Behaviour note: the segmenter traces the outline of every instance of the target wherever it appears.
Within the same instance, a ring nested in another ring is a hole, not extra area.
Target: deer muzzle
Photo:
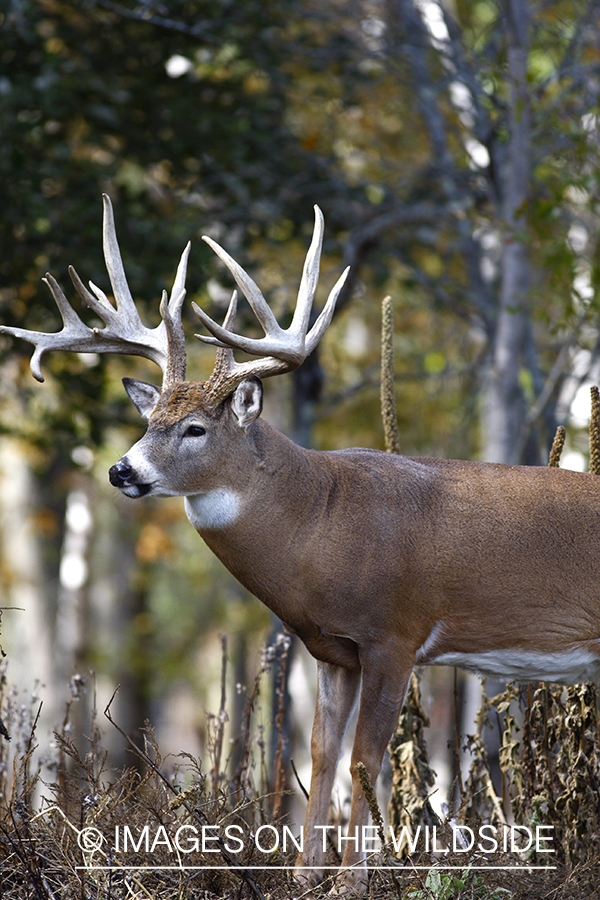
[[[143,496],[150,492],[151,488],[151,484],[137,482],[135,470],[124,457],[109,469],[109,480],[112,485],[118,488],[126,495],[130,497],[135,498]]]

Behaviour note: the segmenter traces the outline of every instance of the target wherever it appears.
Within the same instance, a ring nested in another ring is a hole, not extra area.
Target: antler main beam
[[[127,281],[118,244],[111,201],[104,193],[103,245],[106,264],[116,304],[112,304],[104,292],[90,281],[89,291],[72,266],[69,273],[78,296],[104,323],[104,328],[88,327],[71,306],[58,282],[49,274],[43,279],[50,289],[61,315],[64,327],[57,333],[47,333],[0,325],[0,333],[10,334],[33,344],[35,348],[30,364],[33,376],[40,382],[45,381],[40,364],[45,353],[54,350],[63,350],[82,353],[118,353],[148,358],[159,366],[163,373],[163,388],[185,379],[186,364],[185,340],[181,319],[181,308],[186,295],[185,282],[190,245],[185,248],[180,261],[170,297],[164,291],[160,305],[161,323],[153,329],[144,326],[134,303]]]

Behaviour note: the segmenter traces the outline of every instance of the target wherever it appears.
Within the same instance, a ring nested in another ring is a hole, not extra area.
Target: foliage
[[[511,900],[513,892],[505,888],[493,888],[491,891],[487,889],[483,878],[478,876],[467,867],[460,876],[449,873],[445,873],[432,869],[426,877],[424,889],[410,890],[407,895],[407,900],[461,900],[461,898],[472,900]]]
[[[419,826],[429,827],[441,824],[430,803],[429,795],[435,783],[435,774],[430,767],[424,729],[429,724],[422,707],[417,676],[413,673],[401,715],[388,749],[392,773],[392,788],[388,809],[389,825],[400,834],[404,825],[413,835]],[[406,855],[407,847],[400,847],[401,854]]]
[[[106,283],[98,236],[100,190],[109,191],[117,204],[126,268],[135,296],[156,297],[147,315],[155,319],[161,290],[173,276],[176,261],[187,240],[203,233],[235,228],[274,187],[265,180],[269,170],[288,178],[285,128],[281,79],[266,77],[263,85],[259,73],[278,70],[281,51],[278,37],[284,11],[281,4],[250,3],[216,10],[213,3],[181,3],[172,13],[205,25],[191,35],[122,15],[101,5],[31,0],[0,13],[3,75],[0,108],[4,138],[0,152],[1,195],[0,240],[5,250],[0,266],[1,316],[8,325],[26,320],[52,331],[57,315],[40,275],[49,269],[63,277],[68,264],[75,263],[85,279]],[[76,413],[90,420],[88,440],[97,445],[106,422],[124,419],[122,404],[106,404],[108,387],[103,363],[87,372],[83,388],[73,361],[52,360],[49,366],[57,378],[62,406],[38,432],[67,437],[67,421]],[[199,243],[190,275],[190,294],[198,290],[200,269],[211,256]],[[173,77],[169,64],[174,58],[190,62],[188,73]],[[264,222],[264,214],[253,215],[255,226]],[[260,171],[253,170],[253,159],[261,160]]]
[[[489,702],[505,715],[505,727],[500,755],[500,765],[509,785],[512,809],[516,823],[524,825],[541,822],[554,828],[559,858],[570,864],[598,860],[598,815],[600,792],[598,708],[596,688],[592,685],[578,685],[565,688],[554,685],[542,685],[527,699],[510,689],[500,698],[495,698]],[[523,723],[520,728],[511,709],[511,701],[524,703]]]
[[[109,190],[115,203],[127,270],[136,296],[158,298],[186,241],[205,231],[228,240],[229,249],[258,259],[277,305],[297,280],[295,239],[304,234],[315,199],[323,206],[328,226],[326,253],[342,254],[368,289],[353,297],[354,318],[365,323],[371,340],[362,354],[344,350],[346,326],[334,334],[340,359],[330,365],[331,395],[346,399],[321,441],[375,443],[376,417],[363,424],[365,398],[357,392],[377,351],[373,296],[386,289],[401,297],[406,323],[397,342],[399,405],[407,446],[424,453],[472,454],[479,438],[473,429],[487,342],[494,343],[504,215],[502,202],[508,145],[507,14],[505,4],[460,3],[453,12],[441,5],[437,27],[408,0],[367,9],[357,1],[347,4],[292,0],[281,3],[208,4],[194,0],[171,5],[167,16],[159,4],[87,2],[84,7],[58,0],[31,0],[9,6],[1,17],[3,78],[0,92],[2,199],[0,234],[6,252],[0,264],[1,316],[9,324],[20,323],[35,308],[36,323],[49,328],[56,316],[38,276],[49,268],[63,279],[67,264],[75,262],[82,275],[102,284],[105,278],[96,235],[100,190]],[[536,276],[530,298],[533,343],[519,363],[527,389],[539,396],[555,356],[560,325],[577,319],[582,301],[594,305],[596,164],[595,119],[598,56],[595,2],[531,4],[530,89],[533,167],[524,238]],[[77,361],[52,360],[62,403],[37,411],[38,440],[53,432],[68,444],[73,420],[80,422],[78,440],[100,441],[106,422],[128,420],[127,407],[101,361],[81,385]],[[214,269],[208,253],[195,240],[189,293],[204,292]],[[220,276],[212,277],[211,298],[221,303]],[[419,424],[403,412],[416,406],[422,411]],[[544,404],[551,422],[557,390]],[[20,382],[20,397],[30,394],[27,381]]]

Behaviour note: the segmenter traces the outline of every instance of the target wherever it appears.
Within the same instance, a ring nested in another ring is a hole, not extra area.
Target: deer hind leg
[[[406,651],[394,646],[384,646],[372,646],[365,654],[361,649],[362,678],[359,711],[351,759],[352,791],[351,807],[348,834],[341,866],[340,875],[335,890],[363,891],[367,885],[366,854],[363,847],[363,827],[369,823],[368,805],[359,778],[357,767],[358,763],[363,763],[374,786],[382,764],[384,753],[396,726],[408,686],[414,660]]]
[[[305,822],[303,852],[297,855],[295,877],[311,887],[322,879],[326,856],[324,848],[324,831],[321,826],[327,825],[329,808],[337,764],[342,753],[344,737],[358,694],[361,675],[360,670],[351,671],[323,662],[318,662],[317,702],[311,740],[312,770],[310,791]]]

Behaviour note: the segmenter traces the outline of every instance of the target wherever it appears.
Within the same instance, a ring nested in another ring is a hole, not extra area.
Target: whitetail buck
[[[318,695],[312,737],[313,767],[302,854],[297,860],[298,874],[316,882],[325,864],[322,826],[326,824],[334,775],[348,720],[360,694],[359,712],[352,752],[352,799],[349,834],[368,822],[368,810],[355,768],[362,761],[374,783],[398,717],[414,664],[443,663],[516,680],[597,681],[600,673],[600,483],[596,477],[558,469],[503,466],[476,462],[407,458],[366,449],[320,452],[300,448],[261,419],[262,377],[290,371],[301,364],[327,329],[345,274],[339,279],[311,330],[307,329],[318,276],[323,224],[319,209],[291,326],[282,331],[257,286],[222,248],[205,238],[230,271],[264,329],[265,337],[251,340],[232,333],[236,292],[222,328],[195,305],[195,311],[212,336],[197,336],[218,348],[214,372],[206,383],[185,382],[185,349],[181,315],[188,248],[184,251],[170,298],[163,294],[160,326],[150,330],[141,323],[127,284],[117,243],[110,201],[105,196],[104,249],[115,305],[93,284],[90,292],[70,269],[76,292],[106,326],[89,329],[73,310],[53,277],[46,277],[65,324],[61,332],[49,335],[6,326],[0,329],[35,344],[31,371],[41,381],[40,357],[49,349],[136,354],[150,358],[164,370],[163,389],[125,378],[128,396],[149,423],[145,436],[110,470],[110,481],[129,497],[183,495],[189,521],[232,574],[299,636],[318,663]],[[367,871],[353,841],[347,843],[342,862],[346,886],[364,887]],[[233,359],[233,348],[258,357],[241,365]]]

